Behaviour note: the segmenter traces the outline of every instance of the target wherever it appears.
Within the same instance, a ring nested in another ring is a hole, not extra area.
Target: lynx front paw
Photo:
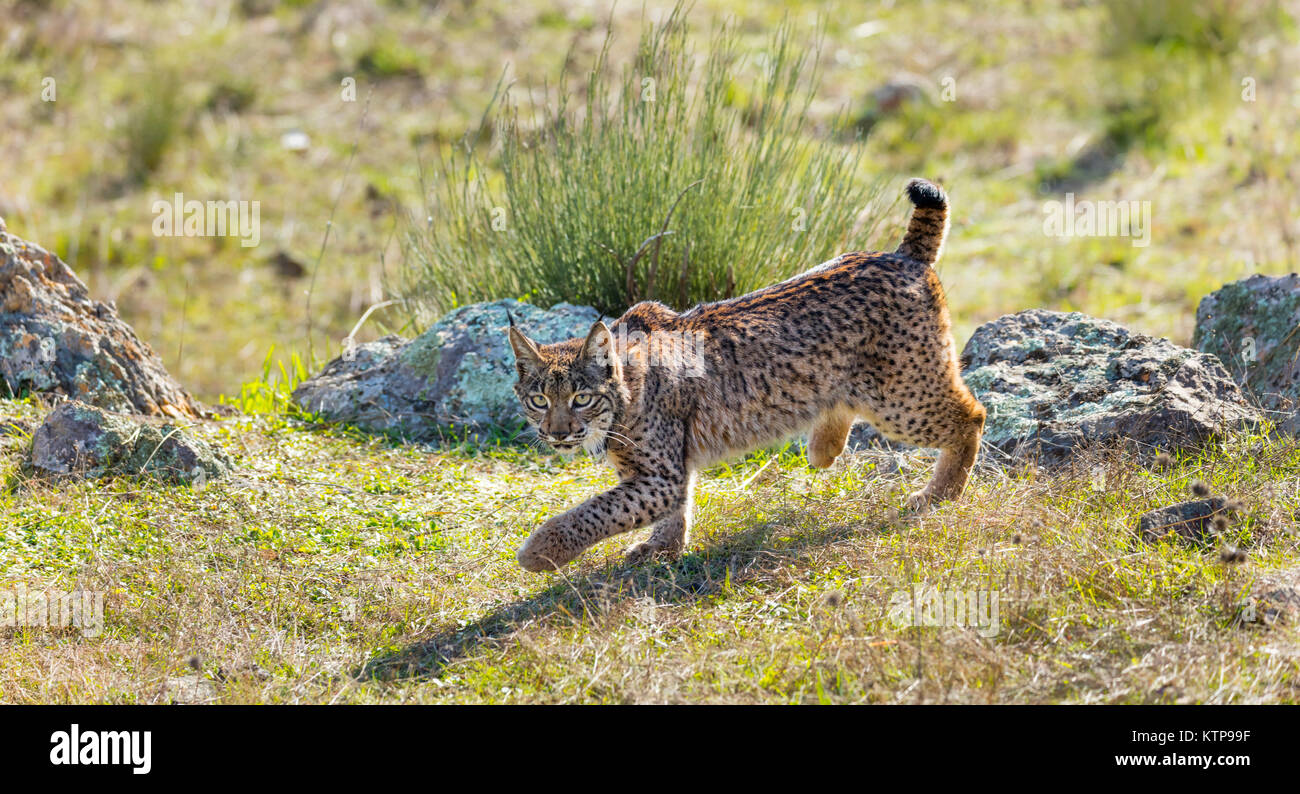
[[[530,572],[538,572],[558,569],[578,556],[582,550],[567,542],[563,516],[559,516],[548,521],[532,533],[517,553],[516,558],[521,567]]]
[[[838,456],[838,452],[834,454],[826,450],[816,447],[809,447],[807,451],[807,461],[812,468],[821,469],[825,469],[831,467],[835,462]]]

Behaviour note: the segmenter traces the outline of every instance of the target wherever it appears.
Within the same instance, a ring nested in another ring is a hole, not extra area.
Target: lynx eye
[[[547,408],[549,404],[549,400],[543,394],[535,393],[528,396],[528,402],[531,407],[538,410],[543,410]]]
[[[572,400],[572,405],[577,408],[582,408],[591,404],[592,400],[592,395],[585,392],[580,392],[573,395]]]

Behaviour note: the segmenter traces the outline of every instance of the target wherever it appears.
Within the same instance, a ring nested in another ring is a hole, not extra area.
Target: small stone
[[[310,148],[310,138],[305,132],[296,129],[284,132],[280,140],[282,148],[289,151],[298,152],[303,152]]]
[[[1149,511],[1139,518],[1138,535],[1145,542],[1154,543],[1167,538],[1199,543],[1207,542],[1213,536],[1212,527],[1214,518],[1225,511],[1226,499],[1218,496],[1184,502]]]

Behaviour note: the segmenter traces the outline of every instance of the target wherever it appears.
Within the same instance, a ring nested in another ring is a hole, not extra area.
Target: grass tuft
[[[853,221],[877,192],[862,170],[862,146],[813,131],[807,113],[817,88],[817,50],[796,42],[790,24],[781,24],[751,65],[751,83],[741,90],[744,61],[735,29],[723,23],[715,28],[699,73],[683,8],[680,4],[662,23],[643,26],[633,62],[617,73],[608,63],[614,37],[607,36],[579,99],[567,91],[567,79],[538,106],[524,106],[506,89],[488,113],[501,179],[491,180],[479,134],[443,160],[424,222],[413,224],[406,237],[406,261],[399,290],[412,306],[435,312],[463,303],[507,297],[524,298],[544,307],[562,301],[588,304],[614,316],[639,300],[654,299],[679,308],[748,292],[850,249],[865,236]]]

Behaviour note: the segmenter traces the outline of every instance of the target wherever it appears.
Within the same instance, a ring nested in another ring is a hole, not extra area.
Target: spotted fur
[[[543,523],[518,551],[518,562],[530,572],[561,567],[601,539],[649,525],[650,537],[628,549],[630,562],[655,554],[678,555],[688,542],[695,472],[713,461],[809,430],[807,457],[812,467],[828,468],[843,450],[853,422],[864,418],[888,438],[942,450],[932,480],[906,502],[912,510],[961,495],[977,455],[986,412],[962,382],[943,289],[931,266],[940,254],[948,223],[947,197],[937,185],[914,179],[906,189],[914,208],[905,238],[894,253],[848,253],[781,283],[730,300],[700,305],[680,314],[656,302],[639,302],[608,328],[598,321],[586,338],[539,346],[512,326],[509,331],[520,377],[515,389],[540,437],[564,454],[582,448],[607,456],[621,480],[615,487]],[[654,355],[676,344],[683,355]]]

